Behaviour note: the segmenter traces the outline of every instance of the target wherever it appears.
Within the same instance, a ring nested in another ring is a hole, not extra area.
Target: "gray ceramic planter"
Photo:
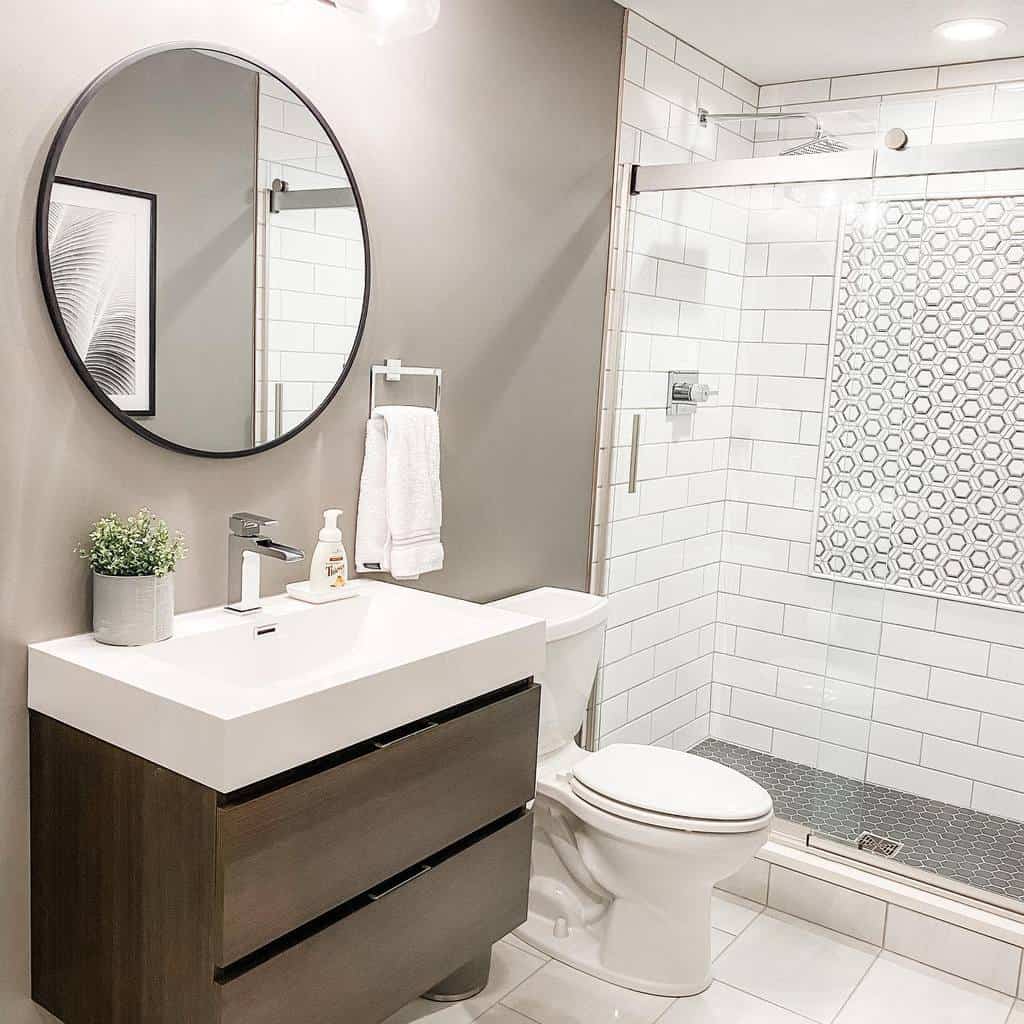
[[[168,639],[173,633],[174,601],[174,573],[162,576],[120,577],[93,573],[93,623],[95,638],[100,643],[121,646],[137,646]]]

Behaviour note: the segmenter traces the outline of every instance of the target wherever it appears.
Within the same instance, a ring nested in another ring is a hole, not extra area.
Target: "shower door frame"
[[[832,154],[761,157],[723,161],[707,161],[695,164],[632,165],[631,196],[654,192],[734,187],[863,180],[934,175],[938,174],[1024,170],[1024,138],[981,142],[912,146],[902,150],[855,150]]]
[[[629,200],[645,193],[743,187],[858,181],[1024,170],[1024,138],[963,143],[911,145],[901,150],[865,149],[829,154],[758,157],[687,164],[642,165],[629,163],[617,164],[618,176],[626,176],[628,185],[620,180],[615,190],[613,234],[606,315],[603,407],[607,399],[609,382],[617,379],[620,369],[615,355],[622,326],[621,265],[634,207]],[[780,820],[776,837],[785,845],[808,850],[834,862],[860,865],[885,878],[898,880],[935,895],[953,896],[967,904],[1018,921],[1024,919],[1022,903],[944,876],[859,850],[800,823]],[[585,747],[592,750],[597,746],[594,697],[592,693],[587,724],[581,738]],[[598,440],[610,446],[618,409],[603,409],[605,434]],[[591,554],[591,570],[606,556],[600,543],[594,543]],[[595,499],[602,482],[595,474]],[[590,590],[595,591],[600,582],[592,577]],[[618,200],[624,190],[629,192],[622,203]]]

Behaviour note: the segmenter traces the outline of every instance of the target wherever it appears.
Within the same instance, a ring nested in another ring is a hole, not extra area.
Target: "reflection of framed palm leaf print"
[[[70,338],[80,359],[101,391],[122,410],[130,415],[149,416],[155,415],[155,267],[156,195],[59,177],[53,185],[48,218],[49,261],[56,300]]]

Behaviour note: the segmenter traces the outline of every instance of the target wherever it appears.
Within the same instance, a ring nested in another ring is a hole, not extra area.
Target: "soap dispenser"
[[[324,524],[319,533],[318,541],[312,557],[309,583],[311,592],[323,594],[334,588],[344,587],[348,581],[348,561],[339,524],[342,511],[338,509],[329,509],[324,511]]]

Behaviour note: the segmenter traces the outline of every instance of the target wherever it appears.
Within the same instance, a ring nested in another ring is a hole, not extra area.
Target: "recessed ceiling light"
[[[948,21],[937,26],[935,31],[944,38],[953,42],[971,42],[989,39],[1005,31],[1007,27],[1005,23],[997,19],[981,18],[969,18]]]

